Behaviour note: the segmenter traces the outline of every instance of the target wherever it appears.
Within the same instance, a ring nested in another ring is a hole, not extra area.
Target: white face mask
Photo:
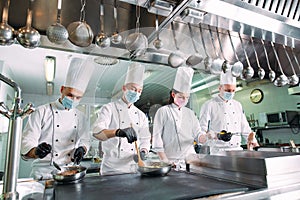
[[[188,102],[188,98],[180,97],[179,98],[176,94],[174,97],[174,103],[180,108],[186,106]]]

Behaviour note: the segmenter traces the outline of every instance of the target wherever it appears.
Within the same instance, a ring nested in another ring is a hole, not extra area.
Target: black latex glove
[[[141,160],[144,160],[142,161],[146,160],[146,152],[144,151],[140,151],[140,154]],[[136,153],[133,157],[133,159],[137,164],[138,160],[138,156]]]
[[[86,152],[85,151],[84,147],[81,146],[77,148],[74,153],[74,159],[73,161],[78,165],[82,160]]]
[[[116,132],[116,136],[119,137],[126,137],[128,141],[128,143],[131,143],[137,140],[137,136],[135,131],[131,126],[130,128],[120,129],[119,128]]]
[[[44,142],[40,144],[36,147],[35,151],[35,155],[42,159],[43,158],[47,156],[51,151],[52,149],[51,145],[46,143],[47,142]]]

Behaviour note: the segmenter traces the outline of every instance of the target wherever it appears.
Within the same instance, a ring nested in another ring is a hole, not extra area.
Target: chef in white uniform
[[[70,63],[65,83],[60,89],[61,97],[55,101],[38,107],[29,117],[22,136],[21,153],[23,159],[33,159],[31,176],[32,176],[36,179],[47,179],[52,178],[51,171],[55,169],[52,162],[53,161],[62,166],[71,163],[74,159],[77,164],[80,162],[88,150],[90,145],[90,135],[89,128],[86,117],[82,112],[75,108],[79,103],[84,93],[92,73],[94,69],[88,69],[84,63],[84,60],[77,58],[73,58]]]
[[[144,67],[140,64],[136,63],[132,63],[128,68],[124,85],[122,87],[123,96],[120,99],[102,106],[98,113],[97,118],[93,126],[93,136],[103,142],[102,143],[103,159],[101,164],[100,173],[102,175],[107,175],[129,173],[136,173],[136,167],[137,165],[133,159],[136,152],[135,146],[133,142],[136,141],[139,148],[143,155],[148,153],[150,146],[150,140],[151,136],[148,125],[148,119],[145,114],[134,105],[134,104],[139,98],[142,92],[143,87]]]
[[[222,72],[220,76],[219,95],[204,103],[201,108],[199,120],[200,120],[201,131],[206,133],[207,138],[203,137],[200,139],[202,143],[206,143],[206,145],[210,146],[210,154],[215,154],[222,153],[222,151],[243,150],[241,146],[242,136],[247,140],[247,144],[248,150],[259,145],[255,137],[255,133],[251,129],[245,115],[241,104],[237,101],[233,99],[235,93],[236,87],[236,78],[232,76],[230,70],[226,73]],[[233,133],[230,141],[226,142],[222,140],[217,140],[217,134],[224,130]]]
[[[178,67],[174,83],[173,88],[170,93],[170,97],[169,104],[162,107],[158,109],[155,115],[153,126],[153,132],[152,147],[155,152],[157,152],[160,158],[164,162],[171,163],[175,163],[184,160],[188,155],[196,153],[194,147],[194,141],[198,141],[198,136],[201,131],[199,121],[196,116],[194,111],[186,107],[185,107],[188,102],[190,95],[190,91],[194,69],[187,67]]]

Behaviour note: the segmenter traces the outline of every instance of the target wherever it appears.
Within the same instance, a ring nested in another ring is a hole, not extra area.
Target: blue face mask
[[[127,90],[125,94],[125,99],[126,97],[127,102],[131,103],[135,103],[138,99],[139,101],[140,94],[136,92],[131,90]]]
[[[67,109],[71,109],[76,107],[80,104],[79,103],[78,101],[75,101],[65,96],[62,100],[62,105]]]
[[[233,92],[224,92],[223,96],[224,100],[228,100],[226,101],[233,99],[235,93]]]

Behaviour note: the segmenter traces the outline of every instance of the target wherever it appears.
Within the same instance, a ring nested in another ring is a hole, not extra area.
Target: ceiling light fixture
[[[148,12],[163,16],[167,16],[171,13],[173,9],[173,5],[170,3],[166,1],[160,0],[150,0],[147,7],[148,7]]]
[[[205,14],[206,14],[206,12],[190,8],[187,8],[183,10],[180,15],[181,18],[184,22],[194,24],[198,24],[202,22]]]
[[[44,61],[45,77],[45,78],[47,82],[51,82],[53,81],[55,77],[56,65],[56,58],[52,56],[46,56],[45,60]]]

